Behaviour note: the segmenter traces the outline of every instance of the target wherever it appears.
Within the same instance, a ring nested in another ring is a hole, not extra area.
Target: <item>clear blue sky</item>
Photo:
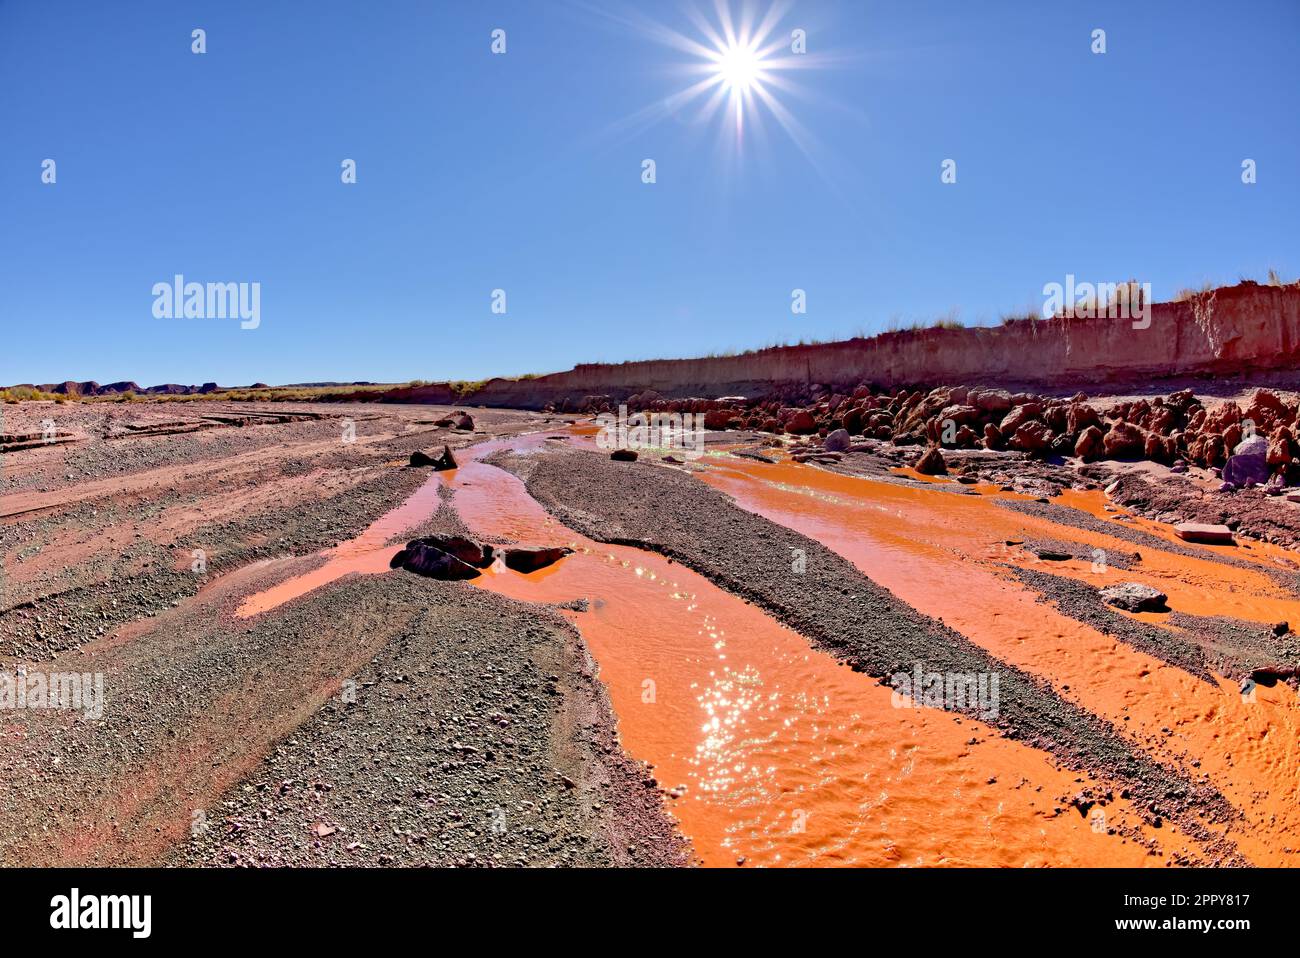
[[[1042,300],[1042,284],[1065,279],[1150,281],[1159,300],[1188,285],[1300,271],[1299,3],[1294,0],[1124,2],[894,2],[795,0],[777,22],[775,37],[807,30],[808,68],[789,73],[800,89],[776,94],[804,133],[796,143],[764,108],[750,112],[739,149],[721,118],[650,109],[695,81],[692,55],[657,41],[649,22],[704,40],[687,6],[715,17],[713,1],[523,0],[232,2],[0,0],[0,384],[90,378],[158,383],[474,378],[565,369],[577,362],[690,355],[877,330],[958,310],[965,323],[988,322]],[[198,281],[261,282],[261,328],[246,331],[230,320],[156,320],[151,287],[177,273]],[[358,161],[358,184],[340,183],[342,159]],[[1241,184],[1242,159],[1257,160],[1258,184]],[[790,313],[793,288],[807,290],[807,315]],[[490,312],[492,289],[507,290],[508,314]],[[490,31],[507,30],[507,54],[492,55]],[[943,159],[957,160],[957,184],[939,182]],[[656,159],[658,183],[641,183],[642,159]],[[207,30],[207,54],[191,53],[193,28]],[[41,184],[43,159],[57,160],[57,184]],[[1107,53],[1092,54],[1090,31],[1106,29]]]

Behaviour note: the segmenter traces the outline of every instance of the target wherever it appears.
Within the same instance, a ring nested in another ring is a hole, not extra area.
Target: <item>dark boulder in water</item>
[[[443,471],[455,469],[458,465],[449,447],[445,445],[442,455],[435,458],[422,451],[418,450],[411,455],[410,466],[417,468],[430,466],[436,471]]]
[[[429,544],[416,540],[395,555],[390,562],[390,568],[402,568],[430,578],[447,581],[466,580],[476,578],[482,574],[478,569],[453,555]]]
[[[523,573],[529,573],[548,566],[574,551],[566,547],[546,548],[521,548],[509,548],[504,550],[504,562],[508,568]]]

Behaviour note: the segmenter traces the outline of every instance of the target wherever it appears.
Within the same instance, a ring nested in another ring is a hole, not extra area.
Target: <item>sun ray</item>
[[[734,161],[741,161],[748,140],[749,150],[767,143],[762,114],[770,112],[778,127],[825,178],[813,148],[814,138],[783,102],[783,98],[814,99],[810,91],[792,82],[788,74],[847,64],[848,60],[825,51],[813,52],[794,51],[787,17],[794,4],[786,0],[682,0],[683,32],[629,7],[618,13],[610,10],[611,3],[596,7],[588,0],[570,0],[574,4],[619,26],[631,28],[654,42],[687,55],[685,61],[668,66],[675,73],[689,78],[690,84],[606,129],[616,135],[643,130],[670,118],[702,125],[720,123],[721,146],[726,146]]]

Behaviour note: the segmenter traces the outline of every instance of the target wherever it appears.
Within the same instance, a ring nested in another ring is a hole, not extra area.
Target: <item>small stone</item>
[[[1202,523],[1187,522],[1176,525],[1174,529],[1177,536],[1186,541],[1219,544],[1226,543],[1230,545],[1233,541],[1233,535],[1228,526]]]

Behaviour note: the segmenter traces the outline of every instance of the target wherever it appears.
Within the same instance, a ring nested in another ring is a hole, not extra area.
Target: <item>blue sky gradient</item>
[[[806,29],[810,60],[779,98],[807,134],[797,143],[760,107],[737,147],[723,118],[652,109],[693,82],[690,55],[656,41],[646,22],[703,40],[688,7],[716,21],[713,0],[311,2],[0,2],[0,323],[0,383],[130,379],[152,383],[478,378],[564,369],[578,362],[695,355],[879,330],[951,314],[975,324],[1040,305],[1045,282],[1140,280],[1164,300],[1184,286],[1300,272],[1300,124],[1298,120],[1300,4],[1292,0],[1047,3],[806,1],[790,3],[774,34]],[[191,280],[261,282],[261,327],[242,331],[237,321],[155,319],[151,289],[179,272]],[[508,53],[492,55],[490,31],[507,29]],[[340,183],[342,159],[357,160],[358,184]],[[790,313],[792,289],[807,290],[807,315]],[[507,290],[508,314],[490,312],[492,289]],[[940,183],[940,162],[957,160],[958,183]],[[1241,184],[1242,159],[1257,161],[1258,183]],[[641,183],[641,161],[656,159],[658,183]],[[193,28],[207,30],[207,53],[190,52]],[[57,160],[57,184],[40,182],[43,159]],[[1106,29],[1107,53],[1091,53],[1091,30]]]

